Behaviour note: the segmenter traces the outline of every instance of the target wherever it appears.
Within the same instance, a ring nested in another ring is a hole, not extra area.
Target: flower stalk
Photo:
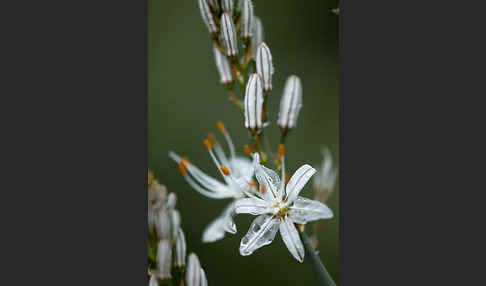
[[[307,258],[306,261],[308,261],[313,271],[316,275],[317,280],[319,281],[319,285],[324,286],[336,286],[336,284],[323,264],[317,255],[311,244],[310,240],[307,235],[304,231],[299,232],[301,238],[303,242]]]

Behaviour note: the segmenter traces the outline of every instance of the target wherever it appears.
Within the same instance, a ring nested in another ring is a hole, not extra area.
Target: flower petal
[[[290,208],[288,215],[295,223],[301,224],[305,224],[308,222],[320,219],[325,219],[332,218],[333,214],[332,210],[322,203],[318,201],[298,196]]]
[[[279,229],[283,240],[290,252],[298,261],[302,263],[304,258],[304,249],[303,245],[293,221],[286,217],[282,219]]]
[[[151,275],[149,282],[149,286],[159,286],[157,279],[155,275]]]
[[[248,232],[242,239],[240,245],[240,254],[244,256],[250,255],[257,249],[263,246],[267,245],[271,243],[275,237],[276,233],[278,229],[279,220],[274,218],[270,215],[264,214],[257,217],[253,222],[250,227]]]
[[[188,260],[186,272],[186,285],[189,286],[200,286],[201,274],[200,269],[201,269],[199,260],[198,259],[196,255],[197,254],[191,253],[188,258]]]
[[[162,279],[171,278],[171,265],[172,249],[170,243],[168,239],[163,239],[159,241],[158,245],[157,254],[157,258],[158,262],[157,263],[158,267],[157,269],[159,273],[159,277]]]
[[[264,200],[257,198],[244,198],[237,200],[235,203],[235,210],[236,214],[245,213],[254,215],[258,215],[269,212],[269,209],[267,204]]]
[[[175,265],[179,267],[181,267],[185,265],[186,251],[186,243],[185,236],[183,230],[179,227],[176,239],[175,247],[176,251],[175,260]]]
[[[255,153],[253,162],[255,171],[255,175],[260,185],[264,185],[266,190],[265,194],[267,198],[271,201],[279,201],[282,199],[282,195],[283,190],[280,189],[280,179],[277,173],[271,169],[267,168],[260,164],[259,157],[258,153]]]
[[[230,159],[230,166],[232,170],[233,173],[235,173],[235,177],[242,177],[248,180],[249,180],[253,177],[254,171],[253,163],[248,159],[244,157],[235,157]]]
[[[314,168],[307,164],[305,164],[298,169],[292,176],[289,182],[286,187],[286,194],[287,194],[286,198],[287,202],[291,203],[295,199],[306,184],[315,173],[316,171]]]
[[[236,233],[236,226],[233,220],[234,210],[234,203],[230,203],[225,209],[220,216],[215,219],[204,231],[203,234],[202,241],[206,243],[214,242],[224,238],[226,232],[232,233],[232,234]]]

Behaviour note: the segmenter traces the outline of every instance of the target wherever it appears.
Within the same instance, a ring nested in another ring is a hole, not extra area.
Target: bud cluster
[[[177,198],[174,193],[167,193],[167,188],[154,178],[152,171],[148,173],[148,216],[149,238],[149,266],[150,280],[149,285],[153,286],[158,285],[164,281],[173,280],[174,276],[173,273],[179,273],[178,278],[184,272],[184,268],[186,264],[186,244],[184,232],[180,226],[181,222],[180,213],[175,209]],[[191,254],[188,259],[188,263],[195,259],[190,257],[196,254]],[[187,280],[185,285],[196,285],[189,283]],[[207,280],[205,283],[197,284],[198,285],[207,285]],[[199,267],[199,271],[204,271]]]

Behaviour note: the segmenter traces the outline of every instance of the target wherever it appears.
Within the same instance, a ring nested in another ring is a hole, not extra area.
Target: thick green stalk
[[[301,238],[304,244],[306,260],[310,263],[313,270],[316,275],[318,282],[319,280],[319,285],[326,286],[336,286],[336,284],[319,258],[315,252],[309,240],[308,236],[304,232],[300,232]]]

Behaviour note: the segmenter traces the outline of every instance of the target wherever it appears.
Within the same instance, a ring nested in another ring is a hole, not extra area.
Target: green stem
[[[300,236],[303,241],[306,255],[307,259],[305,260],[310,263],[313,270],[316,275],[318,282],[319,280],[319,285],[326,286],[336,286],[336,284],[319,258],[315,252],[309,240],[308,236],[304,232],[300,232]]]

